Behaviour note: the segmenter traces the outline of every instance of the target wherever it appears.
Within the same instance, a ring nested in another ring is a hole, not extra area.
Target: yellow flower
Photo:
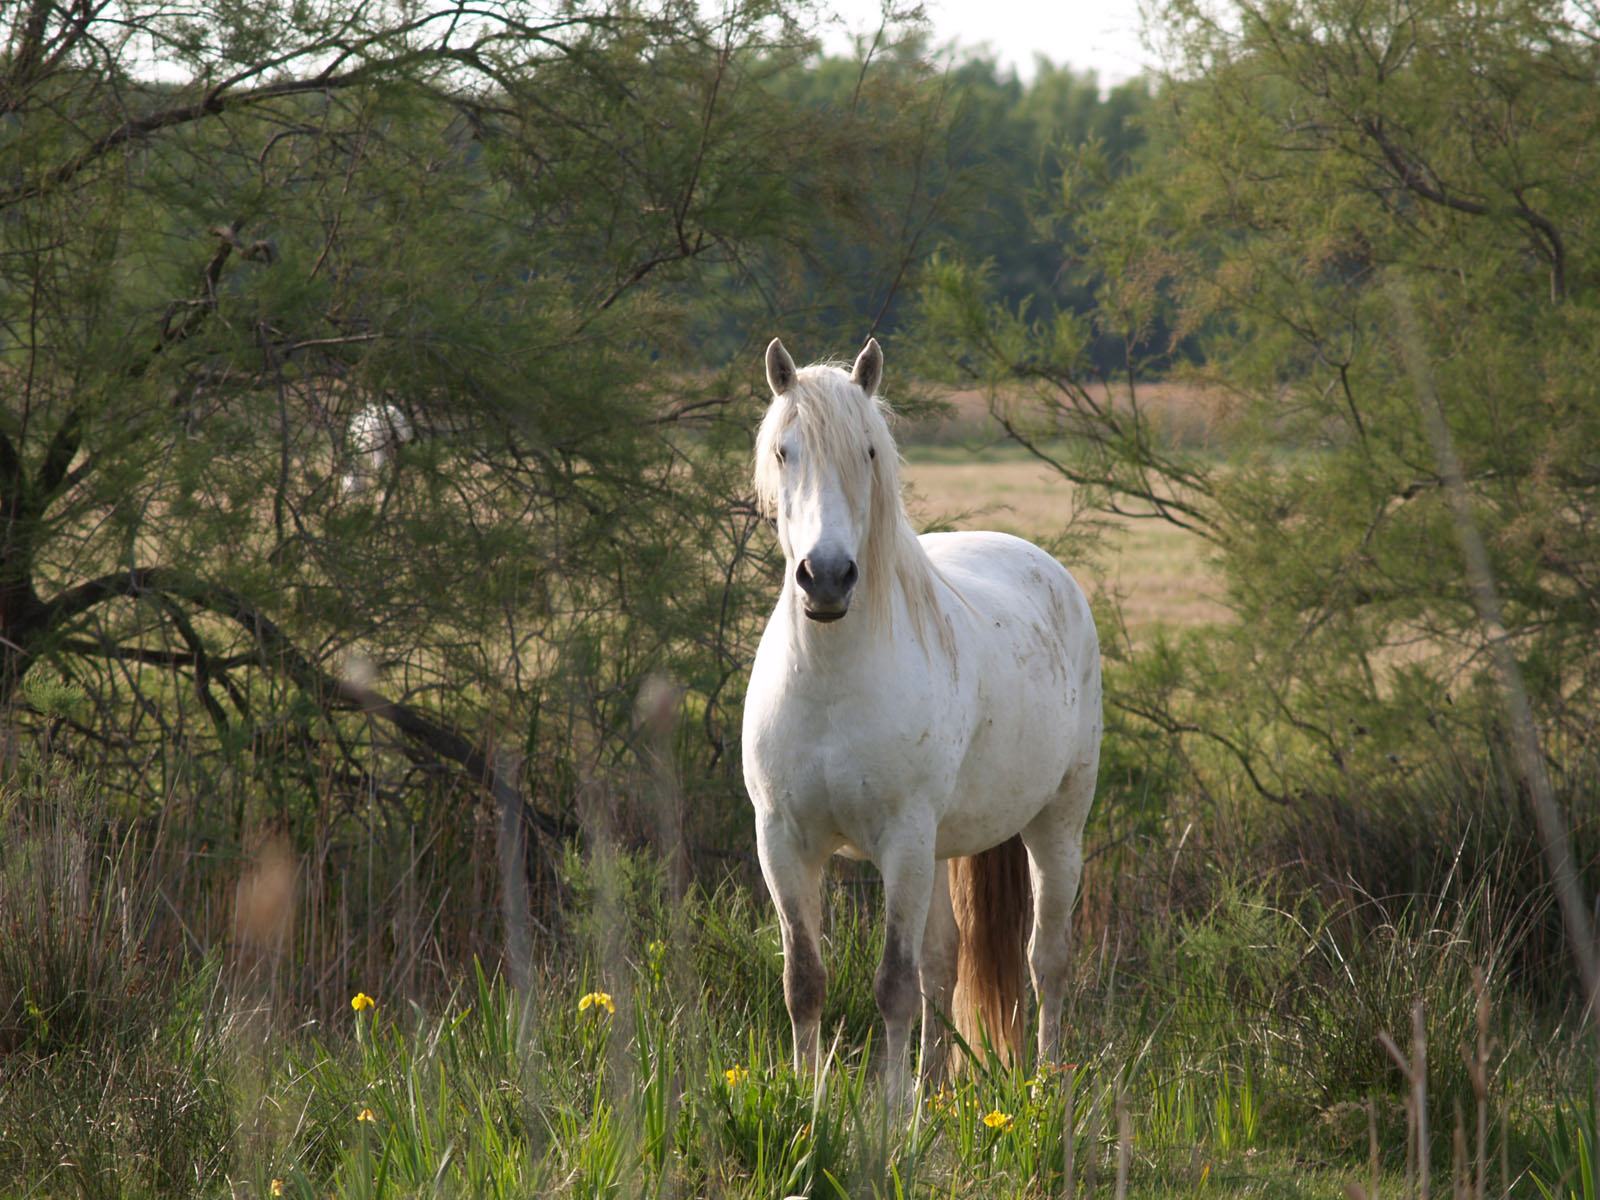
[[[983,1121],[986,1126],[997,1131],[1005,1131],[1010,1129],[1015,1121],[1011,1114],[1005,1113],[996,1108],[983,1117]]]
[[[363,1108],[358,1114],[357,1118],[358,1122],[375,1122],[375,1118],[370,1108]]]
[[[615,1014],[615,1005],[610,994],[602,991],[594,991],[583,996],[580,1000],[578,1006],[580,1012],[593,1007],[603,1007],[610,1014]]]
[[[281,1179],[273,1178],[270,1183],[270,1194],[275,1197],[283,1195],[283,1184]]]
[[[735,1066],[726,1070],[724,1076],[727,1084],[730,1088],[736,1086],[749,1078],[749,1072],[741,1065],[736,1064]]]
[[[358,992],[351,1000],[351,1006],[353,1010],[359,1013],[365,1009],[375,1007],[375,1001],[369,996],[363,992]]]

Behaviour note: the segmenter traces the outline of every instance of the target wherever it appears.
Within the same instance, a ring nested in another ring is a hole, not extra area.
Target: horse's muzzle
[[[809,619],[822,622],[836,621],[846,614],[854,587],[860,575],[854,560],[846,556],[828,556],[814,555],[801,560],[795,571],[795,581],[805,595],[803,610]]]

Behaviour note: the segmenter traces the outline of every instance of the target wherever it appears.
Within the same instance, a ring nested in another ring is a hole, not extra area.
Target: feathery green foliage
[[[1001,423],[1107,510],[1176,524],[1205,540],[1236,621],[1143,647],[1113,646],[1112,704],[1187,742],[1208,790],[1296,804],[1397,792],[1441,772],[1496,785],[1509,756],[1489,648],[1504,637],[1521,663],[1555,788],[1587,824],[1586,786],[1594,774],[1596,582],[1595,510],[1600,407],[1592,370],[1600,263],[1592,215],[1600,198],[1592,16],[1533,2],[1380,4],[1343,0],[1231,5],[1222,13],[1180,1],[1163,8],[1179,72],[1147,115],[1151,152],[1120,178],[1087,152],[1071,159],[1043,213],[1080,231],[1101,284],[1092,317],[1043,320],[997,302],[986,268],[949,259],[932,272],[923,293],[929,363],[988,389]],[[1395,310],[1397,289],[1409,298],[1504,609],[1502,630],[1482,623],[1451,517],[1449,494],[1406,363],[1410,341]],[[1205,446],[1171,441],[1140,402],[1142,382],[1176,362],[1213,405],[1213,435]],[[1111,333],[1129,348],[1119,372],[1105,372],[1089,355],[1091,340]]]

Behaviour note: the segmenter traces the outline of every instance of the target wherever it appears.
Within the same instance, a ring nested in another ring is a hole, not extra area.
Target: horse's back
[[[920,540],[931,561],[959,597],[957,605],[989,621],[1036,620],[1060,639],[1062,653],[1079,664],[1098,666],[1098,640],[1086,596],[1070,572],[1045,550],[1021,538],[997,531],[923,534]]]
[[[1096,761],[1101,729],[1101,684],[1098,640],[1086,596],[1068,571],[1047,552],[1022,539],[995,532],[926,534],[920,539],[932,562],[956,594],[948,604],[949,614],[967,648],[962,657],[979,671],[982,714],[963,774],[969,787],[1013,779],[1023,796],[1053,789],[1078,765]]]

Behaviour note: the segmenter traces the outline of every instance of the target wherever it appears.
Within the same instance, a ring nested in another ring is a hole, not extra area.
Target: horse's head
[[[895,451],[876,393],[882,374],[882,352],[875,339],[869,339],[850,372],[829,364],[798,369],[779,340],[773,339],[766,352],[766,375],[774,397],[757,437],[755,482],[761,506],[773,520],[804,614],[813,621],[834,622],[846,614],[862,574],[883,551],[884,538],[895,529],[899,508],[894,471]]]

